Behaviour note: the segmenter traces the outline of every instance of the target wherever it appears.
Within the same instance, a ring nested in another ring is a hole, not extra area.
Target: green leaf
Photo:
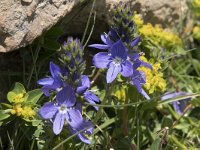
[[[4,120],[10,117],[10,114],[5,113],[5,111],[4,110],[0,110],[0,121]]]
[[[160,144],[161,142],[161,140],[162,139],[158,138],[154,140],[150,148],[150,150],[161,150]]]
[[[173,122],[170,118],[166,117],[163,117],[162,121],[161,128],[170,127],[168,128],[172,127],[173,123]]]
[[[8,100],[11,104],[13,101],[14,97],[16,97],[16,95],[13,91],[9,91],[11,92],[8,92],[7,97]]]
[[[45,34],[45,38],[57,38],[64,34],[63,30],[61,28],[57,27],[53,27]]]
[[[11,109],[13,106],[9,104],[5,103],[1,103],[2,108],[9,109]]]
[[[21,83],[17,82],[16,82],[13,90],[11,91],[14,92],[16,94],[25,93],[26,91],[24,87]]]
[[[41,90],[39,89],[34,89],[36,90],[29,91],[28,94],[27,102],[30,102],[34,104],[37,103],[37,102],[42,95],[43,94]]]

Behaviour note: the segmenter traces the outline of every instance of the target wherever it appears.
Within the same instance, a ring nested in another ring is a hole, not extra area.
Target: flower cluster
[[[183,45],[181,40],[176,34],[171,31],[167,29],[163,29],[160,25],[156,25],[154,26],[150,23],[144,24],[144,23],[140,16],[136,13],[134,13],[134,17],[133,18],[137,27],[137,30],[141,35],[144,39],[145,40],[150,40],[150,43],[154,43],[153,44],[170,51],[173,50],[174,50],[178,47],[182,47],[182,45]]]
[[[199,41],[200,41],[200,26],[195,26],[193,29],[193,38]]]
[[[188,0],[187,3],[189,7],[194,14],[195,16],[199,18],[200,16],[200,0]]]
[[[144,72],[136,69],[142,66],[152,69],[151,65],[147,63],[140,60],[139,58],[142,53],[138,50],[136,48],[140,40],[140,36],[135,37],[134,30],[134,23],[132,19],[133,15],[129,10],[126,4],[120,3],[118,7],[116,5],[115,10],[115,14],[113,20],[114,23],[109,32],[101,35],[101,39],[104,44],[93,44],[89,46],[94,48],[101,49],[106,49],[109,51],[105,52],[100,52],[96,54],[93,58],[93,63],[95,67],[100,68],[106,68],[108,69],[106,77],[107,84],[112,82],[116,79],[118,74],[122,75],[123,77],[127,78],[128,82],[134,86],[136,87],[137,91],[143,95],[146,99],[150,99],[146,92],[144,91],[142,87],[146,82],[146,78]]]
[[[12,91],[8,92],[8,93],[7,97],[10,102],[12,105],[12,109],[10,111],[11,114],[14,115],[18,116],[27,121],[29,121],[35,117],[36,113],[34,109],[33,110],[33,105],[28,102],[29,94],[30,93],[27,93],[24,87],[20,83],[16,83],[15,86],[15,87]]]
[[[78,101],[83,98],[87,101],[92,104],[96,104],[99,100],[97,96],[93,92],[89,91],[90,83],[89,78],[85,75],[81,75],[84,71],[85,67],[83,57],[83,49],[81,44],[78,39],[73,40],[70,36],[67,41],[63,45],[60,54],[61,58],[60,59],[63,65],[64,66],[60,67],[52,62],[50,62],[50,69],[51,77],[47,77],[39,80],[37,84],[43,85],[42,90],[47,97],[55,97],[55,102],[52,98],[52,101],[46,103],[40,108],[39,113],[41,117],[45,119],[49,119],[53,121],[53,131],[56,135],[61,132],[65,123],[69,126],[68,127],[72,134],[85,129],[85,131],[80,133],[77,135],[79,139],[86,143],[91,143],[87,136],[92,133],[93,129],[93,125],[90,121],[83,118],[82,113],[82,106],[81,101]],[[97,111],[98,107],[94,106]]]
[[[161,71],[161,64],[159,62],[153,63],[154,62],[150,62],[144,57],[146,56],[141,56],[140,59],[141,60],[143,61],[151,64],[153,69],[145,68],[147,67],[141,66],[137,69],[140,70],[144,72],[146,76],[146,82],[144,86],[147,91],[148,89],[149,94],[151,94],[158,90],[162,91],[163,93],[166,89],[166,82],[164,78],[163,77],[163,73]]]

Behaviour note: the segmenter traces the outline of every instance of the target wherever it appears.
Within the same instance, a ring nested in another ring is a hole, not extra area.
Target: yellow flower
[[[193,1],[194,5],[194,6],[199,7],[200,7],[200,0],[195,0]]]
[[[16,94],[13,98],[12,102],[13,101],[15,103],[20,103],[24,102],[25,99],[24,98],[26,93],[24,92],[22,93]]]
[[[22,116],[27,119],[32,118],[34,118],[35,114],[36,114],[34,110],[29,106],[24,106],[22,110]]]
[[[14,115],[20,116],[22,113],[22,105],[20,104],[15,104],[13,107],[12,111],[11,109],[11,114]]]
[[[134,15],[133,18],[134,22],[137,26],[141,26],[145,23],[144,22],[139,15],[135,12],[134,11]]]
[[[148,60],[143,56],[141,56],[140,59],[141,60],[145,62],[147,62],[151,64],[153,69],[152,70],[143,66],[139,67],[138,70],[140,70],[144,72],[146,76],[146,84],[144,86],[145,89],[148,90],[149,94],[155,93],[154,92],[159,90],[163,92],[164,91],[166,90],[166,82],[163,77],[163,73],[159,71],[161,70],[161,64],[159,62],[155,63],[152,63],[148,62]]]
[[[172,47],[178,47],[176,46],[182,47],[182,41],[176,34],[169,30],[163,29],[160,25],[156,25],[154,26],[150,23],[144,24],[144,23],[140,16],[135,12],[134,15],[133,19],[135,23],[139,33],[142,35],[143,39],[146,39],[151,41],[155,45],[157,45],[162,48],[168,49],[170,50],[174,48]]]
[[[193,37],[198,40],[200,40],[200,26],[195,26],[193,29]]]
[[[127,87],[122,86],[118,86],[118,88],[117,86],[113,94],[112,95],[116,97],[117,97],[118,100],[122,102],[125,102],[126,96],[126,90],[125,92],[126,88]]]

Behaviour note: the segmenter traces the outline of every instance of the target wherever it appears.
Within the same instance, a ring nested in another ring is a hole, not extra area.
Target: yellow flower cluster
[[[19,104],[14,104],[12,111],[11,109],[11,114],[14,115],[21,116],[26,119],[33,118],[35,115],[36,114],[34,110],[29,106],[22,106],[22,104],[21,104],[17,103]]]
[[[200,26],[195,26],[193,29],[193,37],[198,40],[200,40]]]
[[[13,102],[16,103],[20,103],[24,102],[24,100],[25,92],[17,94],[13,97]]]
[[[19,116],[25,119],[29,119],[34,118],[35,114],[36,114],[34,110],[33,111],[32,107],[26,105],[26,103],[24,103],[26,98],[27,94],[24,90],[23,92],[17,94],[13,93],[13,99],[12,97],[13,107],[10,112],[13,115]]]
[[[125,93],[126,88],[124,87],[119,87],[114,91],[113,95],[117,97],[117,99],[123,102],[125,102],[126,96],[126,91]]]
[[[194,0],[193,2],[194,6],[199,7],[200,7],[200,0]]]
[[[149,94],[151,94],[158,90],[161,90],[162,92],[166,90],[166,82],[163,77],[163,73],[159,71],[161,70],[161,64],[159,62],[155,63],[152,63],[148,62],[148,60],[143,56],[141,56],[140,59],[141,60],[145,62],[147,62],[151,64],[153,68],[152,70],[143,66],[139,67],[138,70],[140,70],[144,72],[146,76],[146,84],[144,86],[145,89],[148,90]]]
[[[144,24],[143,20],[141,18],[138,14],[135,13],[133,18],[135,23],[138,28],[139,33],[145,38],[151,39],[156,45],[158,45],[163,48],[170,49],[174,46],[178,46],[182,47],[182,42],[180,38],[175,34],[172,32],[168,30],[165,30],[158,25],[153,26],[151,23]]]

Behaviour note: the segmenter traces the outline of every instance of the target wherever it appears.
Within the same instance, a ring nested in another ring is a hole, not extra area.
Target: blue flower
[[[80,110],[74,107],[76,101],[75,96],[74,90],[69,86],[65,86],[62,91],[58,93],[56,99],[56,103],[50,102],[45,103],[44,106],[41,107],[39,111],[40,116],[45,119],[53,119],[53,131],[56,135],[60,133],[62,130],[64,123],[65,119],[71,127],[76,129],[78,125],[78,128],[83,121],[83,119]]]
[[[104,44],[93,44],[88,46],[91,47],[99,49],[108,49],[112,46],[113,42],[113,41],[110,40],[109,35],[105,34],[102,34],[101,37],[101,39]]]
[[[190,99],[191,98],[186,98],[186,99],[179,101],[172,102],[172,105],[174,109],[177,113],[181,115],[182,113],[183,115],[183,112],[187,105],[187,103]],[[165,100],[175,98],[181,96],[185,96],[189,93],[183,92],[176,92],[172,93],[168,92],[164,94],[161,98],[161,100]]]
[[[69,127],[70,130],[72,134],[75,134],[80,131],[86,129],[86,130],[82,132],[77,135],[78,138],[85,143],[90,144],[90,141],[87,136],[92,134],[93,132],[93,128],[94,130],[93,124],[89,121],[84,120],[81,124],[77,124],[79,125],[75,127],[77,128],[74,128],[70,126]]]
[[[50,69],[51,77],[44,78],[37,81],[39,82],[36,82],[40,85],[43,85],[42,90],[42,91],[45,95],[49,97],[50,95],[50,90],[56,91],[58,92],[60,91],[62,87],[66,85],[66,83],[64,83],[61,79],[61,75],[67,75],[67,72],[63,70],[58,66],[56,65],[52,62],[50,62]]]
[[[117,76],[119,73],[123,76],[126,77],[130,77],[133,73],[133,65],[131,61],[130,61],[126,51],[126,49],[121,40],[115,42],[110,49],[110,52],[101,52],[96,54],[93,58],[93,64],[98,68],[108,68],[107,75],[106,77],[107,83],[111,83]]]
[[[76,91],[78,94],[83,94],[85,99],[91,104],[96,104],[96,102],[99,102],[99,98],[92,92],[88,90],[90,87],[90,83],[89,79],[86,75],[82,75],[81,77],[81,81],[80,81]],[[93,107],[97,110],[98,110],[98,107],[96,106]]]
[[[104,50],[107,49],[105,50],[110,50],[110,49],[114,43],[120,40],[120,36],[119,35],[116,31],[115,29],[111,28],[109,32],[107,33],[109,34],[103,34],[101,35],[101,39],[104,44],[93,44],[88,46],[90,47]],[[136,38],[130,43],[131,45],[131,47],[133,47],[137,45],[140,41],[140,36]]]
[[[143,72],[139,70],[135,70],[134,68],[133,76],[131,78],[130,85],[131,83],[134,87],[135,85],[135,87],[139,93],[143,95],[146,99],[150,100],[150,98],[143,88],[142,87],[146,82],[146,78],[144,72]]]

